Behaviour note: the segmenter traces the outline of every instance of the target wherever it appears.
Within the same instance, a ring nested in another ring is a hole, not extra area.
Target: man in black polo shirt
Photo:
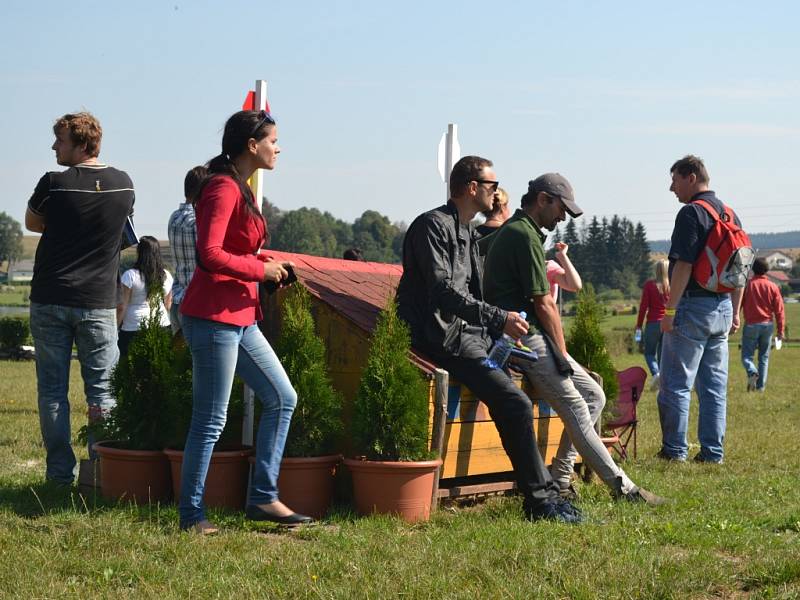
[[[403,246],[403,274],[397,291],[398,315],[409,325],[413,346],[426,354],[468,388],[486,404],[514,469],[519,491],[523,494],[525,515],[530,520],[547,519],[577,524],[581,519],[579,512],[569,502],[561,500],[558,490],[544,465],[536,444],[531,401],[502,370],[491,368],[484,363],[493,339],[505,333],[516,339],[527,332],[528,324],[516,311],[503,310],[484,301],[482,291],[482,262],[478,253],[477,234],[470,222],[477,213],[491,208],[498,182],[490,160],[468,155],[457,162],[450,176],[451,199],[445,205],[422,214],[408,227]]]
[[[76,460],[70,442],[70,408],[68,400],[69,371],[73,344],[77,347],[90,421],[101,419],[114,404],[109,387],[111,371],[117,360],[116,288],[119,266],[119,254],[123,229],[134,203],[133,186],[128,174],[98,162],[102,132],[99,122],[90,113],[63,115],[52,127],[56,138],[52,147],[59,165],[69,167],[66,171],[46,173],[39,181],[28,203],[25,219],[27,229],[43,234],[37,247],[31,291],[30,324],[35,347],[40,425],[47,454],[46,479],[65,484],[73,483]],[[89,458],[95,458],[89,439]]]
[[[698,436],[701,451],[693,458],[698,462],[721,464],[723,460],[723,444],[726,427],[726,396],[728,372],[728,334],[738,330],[742,290],[738,289],[731,294],[710,292],[701,287],[692,277],[693,267],[704,248],[707,237],[714,224],[712,216],[694,201],[703,199],[721,213],[723,205],[708,187],[709,176],[702,160],[696,156],[688,155],[672,164],[670,189],[684,205],[677,214],[669,251],[670,271],[670,296],[661,328],[665,334],[662,342],[661,377],[658,404],[662,433],[662,447],[658,454],[660,458],[681,462],[686,460],[688,451],[687,432],[691,387],[696,387],[699,405]]]

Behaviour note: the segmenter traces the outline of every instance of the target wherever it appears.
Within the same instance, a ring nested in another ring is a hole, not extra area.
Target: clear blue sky
[[[0,6],[0,90],[4,139],[0,149],[0,175],[5,185],[0,208],[20,220],[34,185],[44,171],[58,169],[51,149],[53,120],[64,113],[85,108],[97,114],[104,128],[102,160],[129,172],[137,189],[136,213],[139,233],[165,237],[167,217],[182,199],[182,181],[186,170],[218,153],[222,126],[257,78],[266,79],[283,151],[275,171],[266,176],[266,195],[280,208],[318,207],[350,222],[369,208],[404,222],[445,200],[436,165],[437,145],[448,122],[458,123],[462,153],[490,157],[515,206],[529,179],[552,169],[569,177],[587,216],[619,214],[644,223],[652,240],[668,237],[678,204],[668,191],[670,163],[688,152],[705,158],[715,190],[736,209],[750,232],[800,230],[800,110],[799,4],[795,2],[492,2],[213,2],[209,1],[69,2],[5,0]]]

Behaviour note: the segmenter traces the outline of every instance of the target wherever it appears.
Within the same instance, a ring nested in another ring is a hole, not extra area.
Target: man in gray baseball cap
[[[528,193],[535,197],[539,192],[543,192],[552,197],[556,197],[560,198],[564,205],[566,212],[574,218],[581,216],[584,212],[576,203],[574,199],[574,192],[572,187],[568,180],[559,173],[546,173],[529,182]]]
[[[545,399],[561,418],[567,435],[563,437],[549,470],[564,498],[573,498],[576,492],[570,483],[577,454],[602,479],[616,499],[655,505],[664,503],[664,499],[636,485],[614,461],[594,428],[606,401],[603,390],[569,354],[566,347],[561,319],[547,280],[544,250],[545,230],[552,230],[569,215],[577,217],[583,212],[575,202],[572,186],[558,173],[547,173],[529,182],[528,192],[521,198],[521,207],[494,235],[485,262],[483,291],[486,302],[505,310],[526,311],[529,324],[528,334],[522,337],[522,343],[536,352],[540,360],[519,365],[537,397]]]

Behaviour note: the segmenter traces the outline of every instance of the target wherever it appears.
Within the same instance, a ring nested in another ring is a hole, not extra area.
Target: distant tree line
[[[12,263],[17,261],[22,257],[23,249],[22,238],[23,240],[23,232],[20,223],[11,216],[4,212],[0,212],[0,263],[7,262],[7,268],[10,269]]]
[[[346,249],[356,247],[361,249],[365,260],[390,263],[401,263],[402,244],[407,226],[403,222],[393,223],[385,216],[373,210],[367,210],[351,224],[334,217],[328,212],[322,212],[315,208],[302,208],[283,212],[265,198],[261,207],[267,220],[271,238],[270,245],[272,249],[318,256],[341,258]]]
[[[793,231],[772,233],[753,233],[748,231],[753,247],[757,250],[768,250],[775,249],[796,248],[800,247],[800,231]],[[653,252],[659,252],[668,253],[670,246],[670,240],[650,241],[651,248]],[[747,230],[747,225],[745,222],[745,229]]]
[[[644,282],[653,276],[653,269],[650,257],[650,250],[644,225],[640,222],[635,224],[626,218],[615,215],[610,219],[593,217],[590,221],[584,221],[580,227],[571,218],[565,226],[557,228],[552,237],[553,242],[561,241],[569,245],[568,255],[585,283],[591,283],[598,292],[609,290],[618,290],[624,295],[630,297],[638,297]]]

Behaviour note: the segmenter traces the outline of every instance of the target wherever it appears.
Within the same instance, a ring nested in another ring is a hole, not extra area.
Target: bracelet
[[[665,316],[675,316],[676,312],[676,309],[674,308],[665,308]]]

